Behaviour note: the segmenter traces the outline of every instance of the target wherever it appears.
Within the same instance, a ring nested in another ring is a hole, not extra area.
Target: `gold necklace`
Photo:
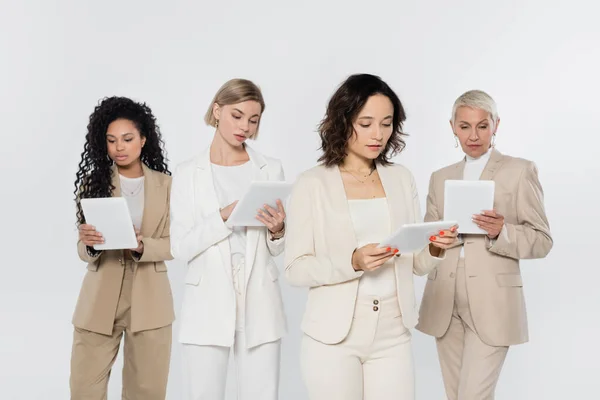
[[[343,171],[348,173],[349,174],[360,183],[364,184],[368,179],[362,180],[361,180],[349,171],[343,167],[340,167]],[[364,178],[367,178],[371,176],[375,170],[375,168],[372,168],[370,173],[369,174],[364,176]],[[374,178],[371,182],[375,182]]]

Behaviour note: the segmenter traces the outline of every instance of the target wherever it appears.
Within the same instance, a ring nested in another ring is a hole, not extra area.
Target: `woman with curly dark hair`
[[[417,323],[417,309],[414,295],[413,274],[424,275],[435,269],[444,256],[445,249],[456,240],[455,230],[442,232],[430,238],[430,244],[416,254],[400,254],[393,248],[378,248],[378,243],[403,224],[421,222],[420,206],[415,181],[410,171],[403,166],[390,162],[390,157],[403,150],[405,144],[402,130],[405,113],[399,98],[389,86],[377,76],[363,74],[350,76],[338,89],[330,100],[325,117],[320,126],[323,153],[320,159],[322,164],[302,174],[296,182],[288,205],[287,238],[285,253],[286,277],[291,285],[310,288],[302,327],[304,334],[301,353],[301,369],[310,400],[414,399],[414,378],[410,330]]]
[[[73,319],[74,329],[70,383],[72,399],[106,399],[108,380],[123,337],[125,338],[122,398],[152,400],[165,399],[171,352],[172,323],[174,319],[173,302],[165,261],[171,259],[169,210],[171,179],[166,162],[160,130],[150,107],[123,97],[112,97],[102,100],[90,116],[84,148],[75,183],[75,191],[79,231],[78,252],[81,259],[88,264]],[[103,242],[102,234],[86,223],[79,200],[83,198],[114,197],[126,198],[138,240],[138,247],[134,249],[96,251],[92,246]]]

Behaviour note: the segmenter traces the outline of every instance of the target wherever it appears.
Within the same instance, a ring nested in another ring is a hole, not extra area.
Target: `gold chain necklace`
[[[355,179],[359,182],[363,184],[368,180],[366,179],[363,181],[364,180],[361,180],[349,171],[343,167],[340,167],[343,171],[348,173],[349,174]],[[375,168],[373,168],[369,174],[364,176],[365,178],[367,178],[371,176],[375,170]],[[374,180],[373,181],[374,183]]]

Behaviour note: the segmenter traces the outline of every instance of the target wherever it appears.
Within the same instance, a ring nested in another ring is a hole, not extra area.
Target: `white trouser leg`
[[[184,389],[184,399],[189,400],[224,400],[230,348],[218,346],[201,346],[184,344],[182,349],[183,367]]]
[[[246,349],[244,332],[237,331],[235,338],[234,353],[236,365],[236,370],[238,386],[237,390],[238,394],[237,400],[278,400],[280,370],[280,354],[281,340],[263,344],[250,349]]]

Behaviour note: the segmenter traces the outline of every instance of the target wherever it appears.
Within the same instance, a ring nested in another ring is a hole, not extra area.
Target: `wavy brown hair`
[[[406,115],[402,103],[394,91],[378,76],[367,74],[355,74],[347,78],[339,87],[329,101],[325,117],[321,122],[318,128],[322,144],[320,148],[323,152],[318,161],[328,166],[340,165],[347,155],[348,142],[355,132],[353,125],[358,115],[370,97],[379,94],[388,97],[394,108],[392,125],[393,129],[392,134],[385,147],[375,162],[384,165],[391,164],[390,158],[404,150],[406,144],[403,137],[408,135],[402,131]]]

